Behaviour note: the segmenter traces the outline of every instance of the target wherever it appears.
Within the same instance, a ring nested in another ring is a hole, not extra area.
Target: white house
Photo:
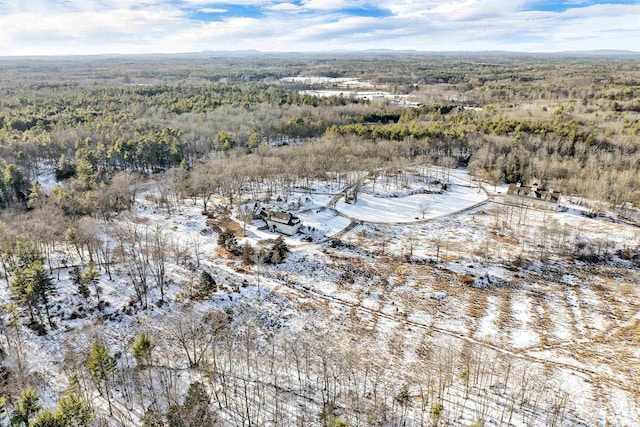
[[[302,224],[300,219],[293,214],[282,211],[272,211],[263,209],[260,213],[260,217],[266,222],[270,231],[277,232],[290,236],[296,234]]]

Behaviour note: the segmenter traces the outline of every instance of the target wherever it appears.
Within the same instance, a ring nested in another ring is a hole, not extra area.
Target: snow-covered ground
[[[536,375],[536,384],[545,384],[548,399],[566,393],[568,401],[565,425],[596,424],[605,420],[614,425],[633,425],[640,413],[632,394],[624,390],[633,378],[615,358],[604,358],[598,353],[615,344],[615,332],[637,313],[638,289],[624,285],[639,281],[638,269],[627,263],[612,267],[574,262],[552,254],[560,252],[553,246],[572,248],[572,242],[600,246],[611,254],[624,246],[634,247],[640,243],[638,230],[631,226],[564,213],[492,204],[464,170],[440,171],[452,183],[444,194],[419,194],[403,197],[377,197],[363,190],[356,205],[345,204],[342,197],[335,210],[322,208],[337,194],[309,194],[297,213],[306,225],[330,237],[351,223],[343,214],[365,222],[341,237],[350,247],[330,249],[324,244],[301,244],[300,235],[286,240],[294,249],[285,263],[275,266],[263,266],[248,278],[249,286],[233,294],[233,302],[221,295],[213,299],[213,305],[231,306],[256,304],[258,279],[263,292],[290,302],[283,306],[268,305],[273,312],[263,312],[261,316],[280,318],[279,325],[301,333],[309,327],[334,329],[359,341],[364,333],[371,336],[375,351],[388,352],[395,370],[421,362],[415,352],[426,335],[431,336],[435,347],[470,345],[511,358],[522,370],[519,375]],[[205,226],[197,208],[183,207],[171,216],[137,212],[173,230],[176,240],[189,242]],[[230,283],[246,279],[236,278],[232,269],[240,261],[214,258],[216,236],[202,237],[203,264],[215,272],[218,282]],[[512,422],[518,425],[549,425],[548,413],[529,414],[525,411]],[[250,230],[248,241],[254,243],[275,238],[277,234],[261,231],[258,220]],[[393,225],[388,222],[411,222],[423,216],[420,210],[425,200],[429,200],[428,222],[411,225]],[[508,402],[508,395],[493,396],[491,415],[498,424],[501,398]],[[594,382],[605,388],[612,397],[607,403],[597,401]],[[461,405],[464,400],[461,390],[452,385],[446,396]],[[477,419],[471,405],[460,418],[472,422]],[[524,259],[522,268],[513,268],[517,254]],[[174,270],[176,277],[185,274],[177,265]],[[487,204],[459,213],[485,200]],[[538,258],[546,253],[552,258],[542,262]],[[612,280],[611,272],[622,277]]]
[[[495,203],[476,187],[464,170],[439,171],[452,182],[444,194],[418,194],[402,197],[377,197],[369,192],[366,182],[356,204],[336,203],[337,212],[325,206],[343,189],[323,188],[328,194],[311,191],[293,195],[305,197],[296,213],[307,227],[328,238],[343,231],[355,217],[362,222],[335,242],[327,238],[305,243],[300,235],[285,238],[292,250],[282,265],[254,265],[242,270],[242,259],[219,251],[216,234],[208,228],[199,202],[183,201],[169,213],[159,210],[140,193],[131,216],[123,214],[101,228],[101,238],[112,239],[117,227],[134,225],[145,231],[157,226],[166,232],[173,248],[167,264],[166,304],[159,304],[160,294],[150,275],[149,309],[141,310],[132,302],[136,296],[124,263],[114,263],[111,280],[102,271],[99,284],[105,306],[97,309],[94,296],[84,302],[71,282],[69,268],[61,268],[52,310],[59,328],[40,338],[26,328],[32,372],[42,372],[44,402],[51,407],[53,397],[66,386],[66,362],[73,349],[83,357],[91,340],[100,338],[118,358],[119,367],[132,362],[130,343],[140,331],[149,331],[158,341],[158,359],[173,361],[176,388],[184,391],[191,380],[201,378],[198,371],[187,367],[179,345],[167,337],[171,328],[181,320],[202,316],[212,310],[225,310],[238,330],[221,347],[238,344],[251,328],[257,328],[256,336],[247,342],[265,350],[248,371],[271,368],[258,363],[273,349],[266,342],[273,336],[305,348],[304,334],[330,337],[331,346],[308,347],[311,355],[347,350],[332,374],[340,375],[347,363],[372,358],[367,372],[389,378],[383,394],[393,400],[402,384],[407,384],[414,403],[408,407],[409,425],[420,425],[419,395],[429,381],[424,369],[434,367],[430,374],[452,368],[442,399],[447,417],[440,424],[470,425],[482,418],[487,426],[503,423],[513,408],[512,425],[549,425],[554,409],[566,411],[561,425],[636,425],[640,412],[637,396],[637,377],[630,354],[638,356],[638,342],[632,333],[639,315],[640,273],[636,263],[616,257],[617,250],[639,247],[640,235],[637,228],[600,219]],[[319,392],[307,391],[308,395],[295,396],[280,425],[293,425],[302,405],[309,405],[310,413],[319,414]],[[201,300],[191,296],[202,271],[210,272],[219,287]],[[247,243],[267,246],[277,235],[260,229],[261,221],[248,225]],[[487,381],[465,390],[465,378],[473,378],[479,367],[464,367],[471,360],[486,367]],[[125,424],[136,425],[149,402],[142,402]],[[71,265],[82,263],[71,247],[59,247]],[[391,222],[414,222],[426,201],[428,222],[395,225]],[[272,426],[275,409],[269,407],[259,424]],[[292,374],[294,364],[279,367],[278,382]],[[608,254],[593,261],[574,249]],[[219,414],[226,424],[240,424],[228,411]],[[3,305],[10,299],[5,286],[0,291]],[[92,399],[104,410],[104,400],[95,393]],[[296,384],[296,380],[276,389],[276,394]],[[316,415],[306,425],[321,425]],[[337,408],[344,408],[346,389]],[[122,388],[114,396],[124,402]],[[458,352],[467,356],[451,360]],[[430,400],[425,415],[430,420]]]
[[[311,84],[330,84],[353,85],[358,85],[369,84],[354,78],[336,78],[332,77],[312,76],[293,76],[291,77],[285,77],[280,80],[286,82],[298,83]]]
[[[509,188],[509,184],[497,184],[495,185],[484,182],[483,181],[482,186],[482,187],[487,194],[492,195],[507,195],[508,190]]]
[[[448,189],[441,194],[417,194],[401,197],[380,197],[364,192],[359,193],[357,203],[346,203],[343,198],[335,205],[338,211],[346,216],[357,220],[376,223],[401,223],[414,222],[418,220],[431,219],[451,214],[471,207],[488,199],[487,194],[476,187],[468,186],[468,180],[457,179],[458,183],[451,184]]]
[[[302,221],[305,226],[314,230],[325,236],[330,237],[345,229],[349,225],[351,221],[334,210],[326,208],[318,208],[298,213],[297,215]]]
[[[36,177],[36,181],[39,183],[44,194],[50,195],[53,189],[57,184],[55,173],[55,167],[49,167],[40,170]]]
[[[352,78],[309,77],[296,76],[294,77],[287,77],[280,79],[282,82],[289,83],[303,84],[312,86],[314,89],[300,91],[301,94],[317,96],[318,97],[328,97],[332,96],[341,97],[352,97],[360,99],[375,100],[387,100],[394,104],[406,107],[418,107],[420,103],[409,100],[410,95],[398,94],[393,94],[387,91],[381,90],[378,86],[363,80]],[[321,87],[321,89],[315,89],[315,87]]]

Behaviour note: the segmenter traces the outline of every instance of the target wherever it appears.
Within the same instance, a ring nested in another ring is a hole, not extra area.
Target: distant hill
[[[268,57],[277,57],[296,56],[300,57],[327,56],[393,56],[400,55],[423,56],[479,57],[483,56],[548,57],[561,57],[565,56],[578,57],[582,56],[587,57],[639,56],[640,52],[625,50],[581,50],[554,52],[530,52],[491,50],[483,51],[423,51],[411,49],[387,49],[345,50],[337,50],[315,51],[275,51],[271,52],[254,50],[209,50],[197,52],[167,53],[123,54],[114,53],[108,54],[84,55],[42,56],[0,56],[0,60],[17,60],[21,59],[34,60],[70,60],[135,58],[148,59],[225,57],[233,58],[259,56]]]
[[[584,50],[568,51],[558,52],[555,54],[562,55],[600,55],[604,56],[621,55],[640,55],[640,52],[633,51],[627,50],[609,50],[604,49],[600,50]]]

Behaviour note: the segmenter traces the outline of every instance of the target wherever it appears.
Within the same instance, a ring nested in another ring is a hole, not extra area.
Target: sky
[[[382,49],[433,51],[476,51],[495,50],[529,52],[548,52],[609,49],[640,51],[640,0],[552,0],[230,0],[222,1],[200,0],[0,0],[0,56],[162,53],[173,53],[224,50],[248,50],[288,52]]]

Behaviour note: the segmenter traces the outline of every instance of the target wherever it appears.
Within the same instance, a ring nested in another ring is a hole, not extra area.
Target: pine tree
[[[199,382],[194,382],[189,386],[183,407],[187,418],[187,423],[189,426],[204,425],[211,425],[214,419],[213,414],[209,407],[210,401],[210,397],[204,385]]]
[[[73,283],[77,286],[78,290],[78,294],[82,296],[86,301],[90,295],[90,291],[86,284],[83,281],[82,274],[78,266],[73,266],[70,272],[70,276]]]
[[[89,427],[94,417],[94,411],[86,400],[79,396],[80,386],[78,378],[75,374],[69,377],[69,385],[65,390],[62,397],[58,402],[54,415],[56,419],[62,426],[77,427]]]
[[[76,165],[76,177],[78,181],[82,186],[86,190],[91,189],[95,184],[95,175],[93,165],[88,161],[84,159],[79,159]]]
[[[209,272],[203,271],[200,276],[199,281],[199,285],[200,291],[207,294],[215,290],[216,286],[216,282]]]
[[[260,138],[256,131],[254,129],[249,136],[247,146],[247,153],[250,153],[260,145]]]
[[[32,185],[29,191],[28,202],[27,206],[32,209],[39,206],[42,202],[43,198],[41,186],[36,180]]]
[[[41,409],[41,405],[38,402],[40,398],[37,392],[29,388],[22,390],[20,397],[14,406],[13,411],[10,418],[12,426],[21,426],[28,427],[31,419]]]
[[[28,187],[26,181],[22,172],[15,164],[8,164],[4,170],[3,177],[4,186],[8,190],[9,194],[9,200],[18,200],[23,196],[23,192],[27,190]]]
[[[54,413],[55,419],[59,422],[61,426],[86,427],[90,426],[92,421],[94,418],[94,412],[87,402],[76,394],[72,392],[68,392],[58,401],[58,405]]]
[[[93,285],[95,289],[97,299],[100,300],[100,287],[98,286],[100,275],[99,271],[97,270],[94,262],[90,261],[87,265],[87,269],[83,272],[82,277],[82,283],[86,286]]]
[[[277,264],[281,262],[289,251],[289,248],[284,240],[282,236],[278,236],[275,240],[271,249],[268,257],[268,261],[273,264]]]
[[[225,131],[220,131],[216,136],[216,143],[221,150],[225,151],[229,150],[235,146],[235,142],[232,135]]]
[[[51,410],[47,409],[37,413],[33,422],[29,424],[29,427],[66,427],[70,425],[62,422],[57,418]]]
[[[218,237],[218,242],[217,240],[218,245],[223,247],[231,252],[235,254],[239,254],[239,247],[235,233],[231,231],[225,231],[220,233]]]
[[[144,415],[142,419],[142,423],[141,427],[165,427],[166,425],[162,413],[152,410],[148,410]]]
[[[9,288],[13,298],[21,304],[28,307],[32,322],[34,319],[34,309],[40,317],[40,304],[44,307],[50,327],[54,328],[49,309],[49,305],[50,298],[55,292],[55,286],[52,279],[45,271],[41,261],[35,261],[25,267],[18,267],[14,269],[14,273],[9,284]]]
[[[27,281],[27,293],[33,296],[36,301],[44,306],[50,328],[54,327],[51,319],[49,303],[51,295],[55,294],[55,286],[51,277],[46,272],[42,263],[38,261],[33,263],[26,269],[25,274]]]
[[[16,269],[14,272],[9,283],[9,288],[12,298],[20,304],[20,305],[28,307],[30,315],[31,321],[34,321],[34,303],[33,296],[29,294],[27,284],[27,278],[24,269]]]
[[[112,408],[110,392],[110,385],[111,377],[116,369],[116,361],[110,353],[108,349],[102,343],[94,342],[90,350],[86,364],[92,379],[100,394],[105,394],[108,402],[109,409],[109,413],[112,414]]]
[[[10,257],[14,260],[12,267],[17,269],[20,268],[24,269],[34,262],[44,263],[44,257],[36,242],[32,240],[18,240],[15,244]]]
[[[190,383],[183,405],[170,407],[166,414],[170,425],[175,426],[189,427],[210,426],[215,425],[216,419],[214,412],[210,408],[210,397],[205,386],[199,382]]]
[[[132,348],[133,355],[137,362],[139,366],[143,366],[147,365],[151,363],[151,351],[153,346],[153,342],[150,336],[146,332],[141,332],[133,343]]]

